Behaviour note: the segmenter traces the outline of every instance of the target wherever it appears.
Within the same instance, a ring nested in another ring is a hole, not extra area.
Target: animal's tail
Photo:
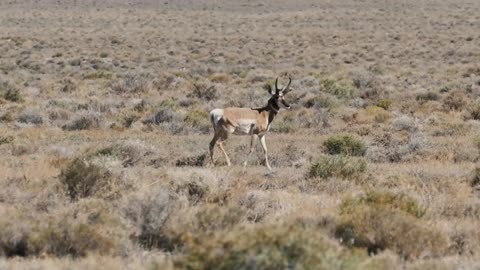
[[[215,132],[216,130],[216,126],[215,122],[214,115],[211,111],[209,114],[209,116],[210,120],[214,129]]]

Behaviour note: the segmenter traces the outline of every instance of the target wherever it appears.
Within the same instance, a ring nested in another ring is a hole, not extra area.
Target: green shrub
[[[376,106],[385,109],[383,110],[388,110],[392,104],[392,100],[386,99],[381,99],[383,100],[379,100],[375,105]]]
[[[363,142],[348,135],[342,136],[333,136],[327,139],[323,144],[326,148],[327,153],[335,155],[340,154],[354,156],[361,156],[365,155],[367,148]]]
[[[283,225],[260,225],[250,228],[242,228],[238,227],[211,235],[194,237],[186,242],[185,253],[175,258],[175,265],[182,269],[273,269],[355,269],[359,263],[368,259],[365,255],[357,255],[341,249],[334,243],[328,240],[320,231],[299,225],[291,226]]]
[[[355,198],[348,198],[344,199],[340,207],[342,213],[349,213],[355,209],[359,205],[375,206],[382,207],[390,209],[396,209],[402,211],[415,217],[422,217],[425,213],[425,209],[420,206],[417,201],[411,198],[404,194],[395,194],[391,192],[381,192],[371,191]]]
[[[444,233],[442,234],[415,216],[423,214],[417,208],[412,206],[417,204],[408,199],[400,199],[400,203],[394,201],[395,196],[383,193],[373,193],[355,201],[348,199],[343,202],[341,208],[341,215],[336,228],[335,234],[345,245],[366,248],[370,254],[374,254],[386,249],[389,249],[395,252],[404,259],[413,259],[422,256],[436,257],[447,253],[448,243]]]
[[[309,170],[308,175],[311,178],[317,177],[326,178],[334,176],[344,178],[348,178],[359,175],[367,170],[367,164],[364,159],[338,155],[333,156],[323,156],[316,162],[311,165]]]
[[[278,133],[290,133],[294,131],[296,129],[294,121],[290,119],[283,118],[273,122],[273,123],[270,130],[273,132]]]
[[[67,190],[67,194],[72,200],[76,200],[80,198],[88,197],[98,193],[101,194],[108,190],[112,177],[109,171],[105,168],[88,162],[80,158],[76,158],[64,169],[62,171],[60,175],[60,180]]]
[[[194,127],[198,127],[207,125],[209,126],[208,112],[204,111],[196,110],[192,110],[194,111],[189,111],[186,115],[184,119],[184,121]]]
[[[105,71],[95,71],[97,72],[93,72],[86,74],[84,74],[83,78],[87,80],[98,80],[103,79],[105,80],[112,79],[113,76],[112,73]]]
[[[335,95],[337,98],[342,99],[347,99],[353,97],[354,91],[354,90],[351,86],[341,83],[339,83],[333,80],[329,79],[324,79],[321,84],[324,90],[328,93]]]

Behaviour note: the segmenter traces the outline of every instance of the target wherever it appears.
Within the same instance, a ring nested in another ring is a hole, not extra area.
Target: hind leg
[[[215,166],[214,157],[214,148],[217,143],[218,139],[217,133],[216,132],[212,140],[209,145],[209,149],[211,161],[213,165],[214,166]]]
[[[217,143],[219,147],[223,153],[224,155],[228,166],[231,166],[231,163],[229,158],[223,146],[223,144],[228,138],[229,133],[227,132],[229,131],[225,130],[219,134],[220,136],[220,138],[218,142]]]

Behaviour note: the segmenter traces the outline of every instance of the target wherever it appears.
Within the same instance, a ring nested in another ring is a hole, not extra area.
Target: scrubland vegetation
[[[480,2],[467,0],[337,1],[206,1],[50,1],[13,0],[0,2],[0,269],[477,269],[480,265],[480,67]],[[266,139],[273,173],[266,171],[260,144],[246,169],[242,168],[250,138],[232,136],[225,146],[234,165],[228,168],[219,150],[216,154],[218,167],[212,167],[207,152],[212,133],[207,111],[217,107],[235,106],[260,107],[268,100],[267,90],[278,75],[282,83],[291,75],[293,90],[286,98],[293,108],[279,113]]]

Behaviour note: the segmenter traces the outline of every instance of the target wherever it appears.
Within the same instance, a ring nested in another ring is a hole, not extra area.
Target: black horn
[[[275,94],[278,95],[281,90],[281,89],[278,88],[278,76],[275,81]]]
[[[292,90],[288,88],[290,87],[292,81],[291,77],[289,77],[289,81],[286,87],[282,89],[283,94],[285,94],[291,91]]]

